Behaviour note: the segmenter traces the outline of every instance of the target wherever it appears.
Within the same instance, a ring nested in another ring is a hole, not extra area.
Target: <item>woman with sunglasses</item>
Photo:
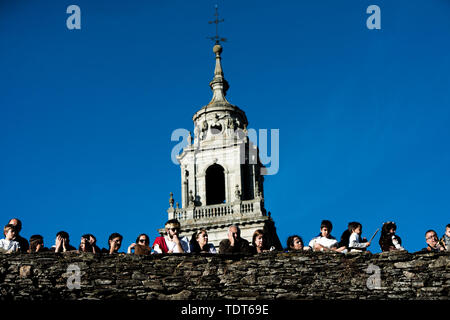
[[[127,252],[128,254],[132,254],[132,250],[134,249],[134,254],[139,255],[146,255],[150,254],[151,251],[149,245],[150,240],[148,235],[144,234],[140,234],[137,238],[135,243],[132,243],[128,248]]]
[[[111,254],[115,254],[118,253],[119,248],[120,249],[123,238],[123,237],[121,234],[117,233],[113,233],[109,236],[108,243],[109,247],[108,249],[104,248],[100,251],[103,253]]]

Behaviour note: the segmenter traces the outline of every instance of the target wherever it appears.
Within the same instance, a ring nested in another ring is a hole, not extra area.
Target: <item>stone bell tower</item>
[[[271,244],[277,248],[281,249],[281,245],[275,230],[274,222],[264,207],[264,167],[259,160],[257,147],[249,141],[247,134],[248,121],[244,111],[228,102],[225,98],[229,85],[224,76],[221,61],[222,46],[218,43],[212,48],[215,55],[215,67],[214,76],[210,84],[213,94],[211,101],[195,113],[193,117],[194,127],[194,137],[189,133],[188,144],[177,157],[180,165],[182,198],[180,209],[178,201],[175,206],[172,192],[170,196],[168,214],[169,219],[176,218],[181,222],[182,234],[190,239],[193,233],[200,228],[204,228],[208,231],[209,241],[217,247],[222,239],[226,239],[229,225],[234,224],[238,225],[241,230],[241,236],[251,243],[253,232],[257,229],[264,229]],[[158,231],[163,232],[163,228]]]

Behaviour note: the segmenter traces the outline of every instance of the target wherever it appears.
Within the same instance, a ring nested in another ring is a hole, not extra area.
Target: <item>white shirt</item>
[[[319,236],[314,238],[310,241],[308,246],[314,249],[315,244],[319,244],[329,249],[332,247],[336,247],[336,246],[338,242],[334,237],[329,238],[321,236]]]
[[[0,242],[0,248],[1,248],[9,252],[12,251],[12,252],[17,251],[20,249],[20,245],[19,242],[13,240],[1,239]]]
[[[174,253],[180,253],[177,246],[175,242],[171,241],[167,234],[164,238],[169,252],[171,251]],[[180,240],[180,244],[185,253],[190,253],[190,247],[188,239],[184,236],[179,239]],[[159,247],[159,245],[155,245],[154,250],[157,253],[162,253],[162,251]]]
[[[349,240],[349,248],[360,248],[358,249],[366,248],[366,243],[362,243],[358,240],[360,239],[359,234],[353,232],[350,237]]]

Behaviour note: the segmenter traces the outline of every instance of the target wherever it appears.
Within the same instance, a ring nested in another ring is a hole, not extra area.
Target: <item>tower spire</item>
[[[216,20],[208,22],[211,24],[214,23],[216,24],[216,37],[210,37],[211,40],[215,41],[215,44],[213,48],[213,52],[215,53],[216,65],[215,63],[214,79],[210,82],[210,86],[213,92],[213,97],[209,104],[216,102],[224,102],[228,103],[225,97],[229,86],[228,82],[225,80],[223,71],[221,63],[221,58],[220,54],[222,53],[223,49],[219,42],[225,42],[227,38],[220,38],[218,34],[218,24],[224,21],[224,19],[219,20],[218,5],[215,5],[215,11]]]
[[[214,79],[210,82],[210,86],[213,92],[213,96],[210,104],[216,102],[224,102],[228,103],[225,97],[226,93],[229,88],[229,85],[227,81],[224,77],[224,75],[221,63],[221,57],[220,55],[223,49],[220,44],[216,44],[213,48],[213,52],[215,53],[216,59],[215,69],[214,74]]]

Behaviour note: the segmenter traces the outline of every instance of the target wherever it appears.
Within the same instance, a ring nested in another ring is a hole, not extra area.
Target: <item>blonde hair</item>
[[[13,231],[17,232],[17,227],[15,225],[11,224],[7,224],[6,226],[5,224],[4,230],[4,234],[6,237],[6,233],[7,234],[9,230],[13,230]]]

